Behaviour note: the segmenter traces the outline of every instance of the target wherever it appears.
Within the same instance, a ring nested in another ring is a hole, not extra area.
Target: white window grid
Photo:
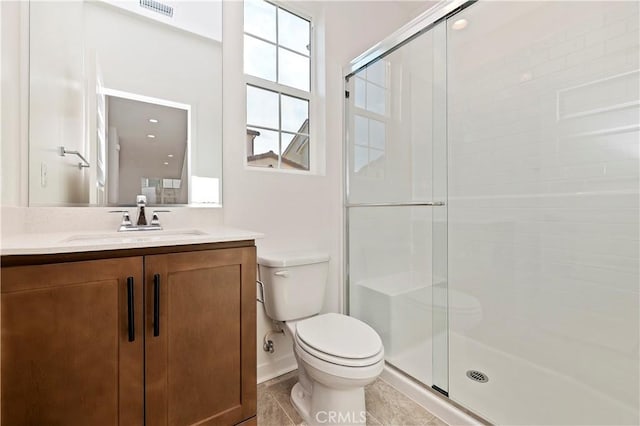
[[[263,130],[278,132],[278,165],[277,170],[282,170],[281,166],[282,162],[282,135],[302,135],[309,138],[309,145],[312,141],[311,135],[312,121],[311,116],[314,80],[313,69],[313,23],[310,17],[286,7],[281,6],[274,2],[262,0],[276,7],[275,20],[276,18],[276,41],[274,42],[254,34],[243,27],[245,36],[252,37],[275,47],[276,51],[276,71],[275,69],[276,81],[279,77],[279,47],[289,52],[309,59],[309,91],[305,91],[294,87],[258,77],[249,74],[245,74],[246,85],[273,92],[278,94],[278,129],[259,125],[256,125],[246,122],[246,128],[253,128]],[[279,10],[281,9],[302,19],[309,22],[309,54],[307,55],[279,44]],[[282,95],[286,95],[292,97],[308,101],[308,133],[299,133],[282,130]],[[315,162],[315,158],[309,158],[310,164]],[[302,172],[309,172],[314,168],[310,166],[308,170]],[[313,151],[309,149],[309,155],[313,156]],[[245,155],[245,165],[247,160],[247,155]],[[255,169],[263,169],[260,166]]]

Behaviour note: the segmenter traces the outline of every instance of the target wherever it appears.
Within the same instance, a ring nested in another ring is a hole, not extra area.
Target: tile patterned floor
[[[367,425],[402,426],[448,426],[444,422],[401,393],[383,380],[379,379],[365,388],[365,393],[367,412]],[[304,425],[303,421],[290,402],[290,392],[297,380],[295,371],[258,385],[257,417],[259,426],[283,426]]]

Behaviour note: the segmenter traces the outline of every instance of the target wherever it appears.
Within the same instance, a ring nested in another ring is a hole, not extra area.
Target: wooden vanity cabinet
[[[149,256],[145,258],[146,289],[147,301],[155,301],[146,305],[146,350],[145,354],[147,423],[151,425],[235,424],[256,414],[256,399],[255,273],[256,267],[255,251],[241,248]]]
[[[143,262],[141,256],[120,259],[10,267],[1,269],[1,425],[118,425],[142,424],[143,408],[143,370],[141,360],[143,356]],[[131,302],[133,339],[129,340],[129,299]]]
[[[235,243],[209,244],[59,255],[3,257],[1,273],[1,425],[143,425],[237,424],[256,415],[255,248],[252,241]]]

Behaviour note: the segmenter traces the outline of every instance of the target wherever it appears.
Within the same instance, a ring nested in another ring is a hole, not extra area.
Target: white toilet
[[[264,255],[258,257],[260,279],[263,283],[264,303],[267,315],[273,320],[284,323],[285,332],[290,334],[294,343],[294,351],[298,366],[298,383],[292,388],[291,402],[308,425],[366,424],[364,386],[374,381],[382,371],[384,363],[384,349],[380,337],[370,326],[352,317],[335,313],[317,315],[322,308],[327,278],[329,255],[320,253],[296,252]]]

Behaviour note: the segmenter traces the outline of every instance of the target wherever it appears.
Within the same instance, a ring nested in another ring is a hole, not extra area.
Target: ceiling
[[[432,7],[438,3],[438,1],[416,0],[395,0],[396,4],[407,14],[410,19],[416,17],[423,12]]]
[[[181,175],[188,135],[187,123],[188,119],[186,110],[112,96],[107,96],[108,108],[108,127],[116,127],[119,138],[120,155],[129,158],[135,158],[136,164],[141,170],[158,170],[158,176],[172,176],[177,178]],[[158,123],[152,123],[148,119],[156,119]],[[148,135],[156,136],[151,139]]]

